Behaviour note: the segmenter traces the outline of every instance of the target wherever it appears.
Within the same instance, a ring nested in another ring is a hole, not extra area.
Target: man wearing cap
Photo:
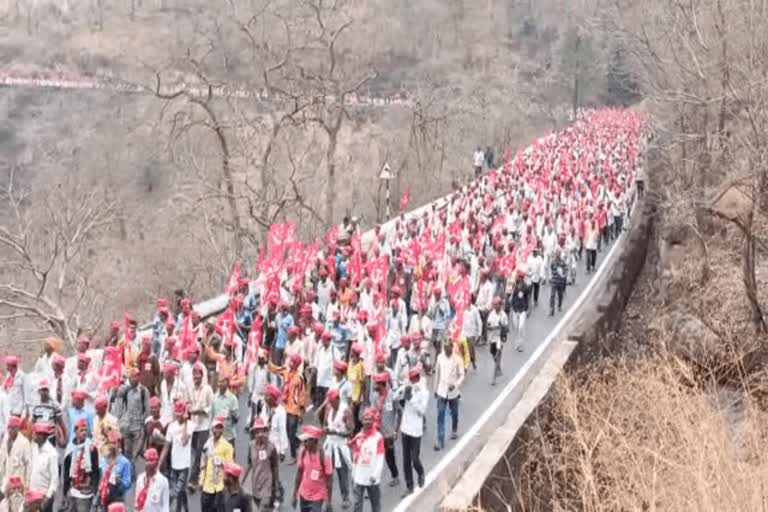
[[[513,286],[508,296],[507,300],[510,318],[512,326],[512,336],[514,339],[514,346],[517,351],[522,352],[522,347],[524,334],[524,330],[529,304],[529,288],[525,280],[525,273],[522,271],[518,271],[515,277]],[[510,275],[510,282],[512,278]]]
[[[557,303],[558,312],[562,312],[562,303],[567,284],[568,265],[564,258],[561,248],[557,247],[554,251],[550,267],[551,271],[551,281],[550,308],[549,317],[554,316],[555,310],[555,304]]]
[[[108,456],[108,437],[111,431],[119,431],[119,424],[117,418],[109,412],[109,401],[107,397],[103,395],[98,395],[94,401],[94,405],[95,413],[93,421],[93,439],[101,458]]]
[[[405,478],[406,494],[413,492],[413,470],[416,470],[419,487],[424,486],[424,468],[421,463],[421,439],[424,434],[424,417],[427,411],[427,405],[429,401],[429,392],[425,383],[421,376],[421,367],[410,368],[408,375],[408,384],[401,385],[395,393],[395,400],[403,400],[404,405],[399,427],[402,440],[403,456],[403,474]]]
[[[5,512],[21,512],[24,506],[25,496],[25,487],[21,477],[17,475],[14,475],[7,477],[7,484],[3,488],[4,495],[0,500],[0,511]]]
[[[76,389],[71,392],[70,406],[67,410],[67,419],[66,423],[68,429],[67,442],[70,446],[74,441],[75,437],[75,424],[82,419],[86,420],[88,426],[89,438],[93,431],[93,425],[94,411],[86,404],[87,392],[81,389]],[[51,434],[55,430],[52,427]]]
[[[285,458],[285,454],[290,448],[290,443],[288,438],[287,421],[287,414],[284,406],[282,402],[283,394],[281,389],[272,384],[268,384],[265,390],[265,406],[259,415],[269,427],[269,440],[274,444],[279,456],[281,463]]]
[[[160,384],[161,417],[168,423],[174,418],[174,404],[178,401],[189,402],[189,390],[179,378],[177,378],[178,372],[178,365],[169,362],[164,365],[163,370],[163,379]]]
[[[197,364],[203,369],[202,380],[207,386],[208,382],[208,376],[204,366],[200,359],[200,345],[195,343],[187,349],[187,360],[182,365],[180,370],[179,377],[185,387],[190,391],[194,386],[194,378],[193,371]]]
[[[239,418],[239,403],[237,398],[230,390],[229,380],[225,377],[220,379],[218,386],[218,393],[214,396],[211,407],[211,417],[221,417],[225,418],[224,431],[223,436],[234,448],[236,436],[236,428]]]
[[[343,508],[348,508],[351,504],[350,499],[350,483],[351,455],[348,444],[352,437],[354,429],[354,419],[352,410],[347,402],[340,400],[338,389],[329,389],[324,404],[318,411],[318,417],[326,435],[323,446],[324,452],[331,457],[338,476],[339,488],[343,502]]]
[[[158,471],[159,459],[159,454],[155,448],[150,448],[144,453],[145,465],[145,472],[140,474],[136,482],[135,493],[135,512],[170,512],[169,499],[169,484],[167,479]]]
[[[445,448],[445,436],[446,408],[450,409],[452,425],[451,439],[457,439],[459,415],[460,389],[465,377],[464,365],[462,360],[454,351],[454,344],[446,342],[441,353],[436,360],[435,369],[434,392],[437,403],[437,435],[434,446],[435,452]]]
[[[200,463],[200,469],[199,484],[202,492],[201,499],[201,509],[205,511],[220,510],[223,505],[224,477],[223,470],[225,464],[233,462],[234,451],[232,445],[223,438],[225,418],[221,417],[215,417],[212,423],[212,434],[205,444]]]
[[[343,322],[341,311],[336,310],[331,313],[331,321],[329,324],[328,328],[332,336],[331,340],[337,351],[345,360],[348,356],[350,340],[353,334],[352,330]]]
[[[118,408],[118,415],[123,442],[124,453],[131,463],[132,479],[135,475],[135,463],[144,449],[144,423],[149,414],[149,406],[150,394],[146,387],[140,382],[139,370],[131,367],[128,371],[128,382],[120,387],[116,393],[115,404]]]
[[[179,512],[183,509],[188,511],[187,490],[187,485],[189,481],[189,473],[192,462],[192,437],[194,432],[192,423],[188,418],[186,401],[180,400],[174,403],[174,419],[168,426],[165,437],[166,443],[161,452],[160,465],[164,466],[170,457],[169,472],[170,509],[174,512]]]
[[[335,290],[335,286],[332,280],[329,279],[328,272],[325,268],[321,268],[319,272],[320,279],[317,285],[317,303],[319,308],[322,313],[321,320],[330,320],[325,317],[326,311],[331,300],[331,295]]]
[[[284,357],[289,360],[295,353],[303,358],[305,353],[303,340],[300,337],[301,330],[298,325],[289,326],[287,333],[287,339],[284,353]],[[299,371],[304,372],[303,364],[299,369]]]
[[[50,383],[48,379],[44,378],[38,382],[38,398],[33,402],[29,408],[29,419],[31,423],[47,423],[57,427],[58,441],[63,442],[63,436],[66,431],[63,416],[63,411],[61,405],[54,400],[50,394]]]
[[[288,333],[288,329],[295,324],[293,316],[288,309],[288,303],[281,301],[278,308],[278,312],[274,321],[274,326],[276,330],[276,336],[275,345],[272,350],[272,362],[279,365],[283,364],[283,359]]]
[[[7,375],[3,381],[3,391],[6,396],[6,410],[10,416],[23,416],[27,404],[26,389],[26,376],[23,371],[19,370],[20,359],[16,356],[10,355],[5,357],[5,362],[7,371]]]
[[[153,341],[149,336],[143,336],[141,342],[141,348],[136,359],[136,367],[139,372],[139,381],[149,392],[151,396],[157,396],[159,389],[159,385],[161,377],[160,368],[158,357],[153,351],[152,345]]]
[[[85,392],[85,398],[87,405],[92,405],[92,398],[96,392],[98,384],[96,371],[92,369],[92,359],[89,353],[84,352],[77,355],[77,366],[74,373],[68,375],[64,382],[64,391],[65,403],[61,404],[66,408],[69,404],[65,402],[71,397],[74,390],[81,390]],[[87,341],[81,341],[84,345]]]
[[[223,512],[251,512],[252,508],[252,499],[250,495],[244,491],[240,484],[240,479],[242,472],[242,467],[233,462],[224,465],[224,483],[225,487],[224,496],[224,503]]]
[[[440,348],[447,339],[449,323],[451,319],[451,308],[447,299],[440,288],[436,288],[433,292],[433,299],[428,309],[428,315],[432,321],[432,344],[435,352],[435,359],[439,353]]]
[[[351,443],[353,450],[353,466],[352,471],[354,486],[354,512],[363,512],[365,493],[371,501],[371,511],[380,512],[381,508],[381,498],[380,483],[385,460],[385,444],[383,435],[376,429],[375,413],[373,409],[367,408],[363,414],[363,428],[353,439]]]
[[[313,402],[315,407],[319,407],[325,398],[325,394],[334,384],[333,366],[335,360],[341,359],[341,355],[336,348],[331,342],[332,335],[328,331],[323,331],[320,335],[320,343],[315,352],[315,357],[312,366],[316,372]]]
[[[395,400],[391,385],[391,373],[384,370],[374,374],[373,378],[375,393],[371,403],[376,415],[378,427],[385,440],[385,460],[391,476],[389,487],[397,487],[400,482],[398,469],[395,454],[395,445],[397,437],[397,424],[400,413],[400,400]]]
[[[322,512],[323,507],[332,503],[333,464],[330,455],[324,452],[319,446],[319,441],[323,434],[322,429],[307,424],[299,438],[303,443],[298,458],[298,464],[294,484],[292,504],[293,508],[299,507],[300,512]]]
[[[366,395],[366,376],[363,362],[361,356],[365,348],[358,343],[353,343],[351,347],[350,358],[347,373],[347,378],[351,386],[352,391],[351,396],[351,404],[353,417],[355,420],[355,426],[354,433],[357,433],[362,427],[362,423],[360,419],[360,414],[363,401]]]
[[[49,337],[44,341],[41,354],[35,363],[34,372],[39,378],[46,378],[50,379],[53,375],[52,362],[57,350],[60,345],[60,340],[54,337]]]
[[[24,501],[23,512],[43,512],[48,510],[48,501],[45,490],[32,488],[25,492]]]
[[[157,301],[157,309],[152,321],[152,350],[155,354],[159,354],[164,344],[165,338],[167,334],[166,328],[166,324],[170,317],[170,310],[168,306],[168,300],[164,298],[159,298]]]
[[[502,301],[501,297],[495,296],[493,300],[493,308],[488,316],[487,323],[487,335],[491,354],[494,360],[494,372],[492,381],[492,385],[496,385],[496,380],[501,374],[501,360],[503,344],[506,340],[506,332],[508,328],[508,319],[507,315],[502,308]]]
[[[150,415],[145,419],[144,428],[144,444],[143,451],[145,452],[151,448],[155,448],[159,454],[161,452],[166,443],[165,433],[169,423],[162,418],[161,413],[161,402],[159,397],[151,397],[149,401],[149,407]],[[165,466],[160,465],[160,472],[166,472]]]
[[[208,440],[211,423],[211,406],[213,399],[213,392],[211,388],[204,379],[206,371],[202,363],[198,361],[192,369],[193,381],[193,386],[189,389],[190,396],[189,413],[194,429],[192,439],[192,455],[193,459],[190,474],[190,485],[194,486],[198,480],[199,471],[202,452]]]
[[[32,463],[31,458],[31,443],[24,435],[20,435],[20,429],[22,425],[22,419],[17,416],[11,416],[7,422],[7,430],[0,442],[0,492],[6,488],[8,481],[8,477],[15,475],[19,477],[25,488],[27,487],[30,481],[30,475]]]
[[[251,474],[251,489],[254,502],[260,510],[276,506],[276,501],[282,498],[281,486],[279,480],[279,472],[278,453],[273,443],[269,440],[267,423],[260,417],[256,417],[251,428],[252,441],[249,446],[248,465],[243,481]]]
[[[129,490],[132,484],[131,465],[127,458],[123,456],[120,449],[121,435],[118,430],[109,431],[107,446],[107,455],[102,458],[100,465],[100,478],[96,501],[100,511],[107,510],[110,504],[124,502],[124,496]]]
[[[53,374],[50,380],[50,394],[61,407],[65,407],[64,399],[67,397],[64,393],[66,358],[65,358],[59,354],[55,354],[52,360],[52,368]]]
[[[393,299],[390,303],[390,305],[386,312],[384,321],[385,335],[384,341],[386,346],[389,351],[389,366],[394,367],[398,352],[400,348],[400,341],[402,337],[407,331],[407,319],[400,312],[400,305],[397,299]]]
[[[44,498],[40,508],[44,512],[52,512],[54,499],[59,483],[59,477],[58,454],[56,450],[48,441],[49,436],[54,432],[51,425],[37,422],[33,427],[33,442],[31,448],[31,469],[30,488],[39,489],[44,492]]]
[[[268,351],[263,347],[258,349],[257,357],[255,362],[251,363],[247,377],[248,388],[250,399],[250,412],[249,423],[251,423],[255,417],[259,416],[265,405],[265,392],[267,385],[272,381],[272,375],[267,365],[268,357]]]
[[[277,367],[271,361],[269,364],[270,370],[277,375],[283,378],[284,388],[287,433],[290,446],[291,458],[289,464],[295,463],[298,446],[298,440],[296,436],[299,424],[304,414],[305,408],[305,391],[303,374],[299,370],[303,359],[298,354],[294,354],[288,362],[288,367]]]
[[[84,419],[80,419],[75,426],[75,438],[73,443],[68,447],[64,457],[62,470],[63,484],[63,495],[70,511],[75,512],[90,512],[94,496],[97,492],[100,474],[98,450],[88,436],[88,422]]]
[[[470,301],[469,306],[464,315],[462,327],[462,335],[467,341],[470,359],[473,369],[476,369],[476,352],[475,348],[482,335],[483,325],[481,316],[474,299]]]

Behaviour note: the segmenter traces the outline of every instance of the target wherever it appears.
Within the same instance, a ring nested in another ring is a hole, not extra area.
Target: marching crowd
[[[330,229],[323,242],[305,246],[293,238],[293,225],[274,225],[252,278],[244,278],[238,263],[227,284],[228,308],[215,319],[203,319],[181,292],[173,300],[159,299],[151,330],[140,334],[131,316],[112,323],[105,339],[78,338],[75,355],[63,357],[59,339],[47,339],[33,370],[25,373],[18,357],[5,356],[0,401],[0,511],[100,511],[179,512],[196,499],[205,512],[267,510],[290,504],[308,512],[332,508],[380,511],[385,466],[391,487],[401,487],[404,496],[424,485],[425,469],[420,458],[428,408],[437,408],[432,447],[438,452],[458,436],[462,387],[465,380],[486,378],[493,385],[504,369],[502,356],[507,346],[526,351],[525,321],[541,299],[550,317],[559,314],[568,286],[596,269],[597,254],[623,231],[635,196],[643,190],[643,155],[651,132],[642,115],[629,110],[603,109],[587,112],[571,126],[541,139],[513,156],[507,148],[499,169],[490,169],[447,198],[444,207],[433,206],[362,235],[349,223]],[[494,361],[492,375],[478,376],[476,359],[486,345]],[[280,467],[295,466],[295,481],[281,481]],[[236,454],[235,439],[248,435],[247,451]]]

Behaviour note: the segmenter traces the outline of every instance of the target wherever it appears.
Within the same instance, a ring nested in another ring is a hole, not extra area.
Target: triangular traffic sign
[[[394,178],[394,175],[388,162],[385,162],[385,163],[379,175],[379,179],[386,180],[390,180]]]

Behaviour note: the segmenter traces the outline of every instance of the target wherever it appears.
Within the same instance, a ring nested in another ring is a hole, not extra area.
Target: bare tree
[[[115,220],[116,204],[102,188],[83,184],[66,179],[54,186],[43,201],[31,203],[28,190],[22,188],[17,177],[18,169],[12,166],[6,183],[0,189],[0,196],[7,209],[6,221],[0,227],[0,249],[5,269],[0,287],[0,319],[5,322],[17,321],[33,334],[53,333],[73,346],[80,331],[90,330],[101,321],[100,315],[105,295],[92,287],[88,265],[89,251],[95,250],[95,241]]]

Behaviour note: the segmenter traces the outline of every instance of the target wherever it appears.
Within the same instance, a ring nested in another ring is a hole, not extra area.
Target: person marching
[[[225,512],[252,512],[252,498],[242,487],[240,483],[240,477],[242,473],[242,467],[235,463],[226,463],[224,466],[224,483],[225,487],[224,496],[224,507],[218,510]]]
[[[242,480],[247,480],[248,475],[252,472],[251,483],[252,498],[257,508],[266,510],[273,507],[277,508],[280,490],[279,481],[279,459],[277,451],[273,443],[269,440],[268,431],[268,426],[261,417],[256,417],[251,428],[252,440],[249,447],[248,466]]]
[[[80,419],[75,426],[75,441],[68,449],[64,458],[62,471],[63,481],[63,492],[68,508],[72,512],[90,512],[94,496],[97,494],[100,476],[99,469],[99,451],[88,436],[88,422],[84,419]]]
[[[401,435],[402,442],[403,470],[406,486],[406,490],[404,496],[414,491],[413,470],[417,473],[419,487],[423,487],[425,475],[424,469],[420,459],[421,440],[424,432],[425,416],[429,399],[429,392],[421,377],[421,370],[418,366],[408,371],[408,383],[398,388],[395,399],[404,401],[404,406],[398,429]]]
[[[307,425],[303,429],[300,439],[303,443],[298,455],[298,460],[293,492],[292,506],[295,510],[298,504],[300,512],[322,512],[323,507],[332,503],[333,475],[333,465],[331,457],[319,447],[319,441],[323,434],[322,429],[314,426]]]
[[[374,409],[368,408],[363,412],[363,429],[352,439],[351,444],[353,448],[353,467],[352,471],[354,486],[354,512],[362,512],[364,504],[364,495],[367,495],[370,501],[372,512],[381,512],[381,496],[380,483],[385,460],[385,445],[383,436],[376,427]]]
[[[339,487],[342,498],[342,508],[346,509],[350,507],[350,483],[351,455],[348,444],[354,430],[354,420],[352,410],[349,404],[341,400],[337,389],[330,389],[327,393],[325,402],[318,411],[318,417],[325,430],[325,440],[323,446],[324,452],[331,456],[338,477]]]
[[[199,485],[202,491],[201,500],[201,508],[206,511],[220,510],[223,505],[224,493],[224,487],[223,468],[224,464],[233,462],[234,448],[223,436],[226,417],[215,417],[212,423],[212,435],[207,441],[204,447],[200,463]]]
[[[169,512],[170,508],[169,503],[170,499],[169,484],[165,476],[158,471],[159,465],[159,454],[155,448],[150,448],[144,453],[145,465],[145,472],[139,475],[136,484],[135,512]]]
[[[501,368],[501,362],[502,350],[504,339],[503,337],[508,327],[508,319],[506,314],[502,308],[502,299],[496,295],[493,299],[493,308],[489,313],[487,321],[487,333],[491,354],[494,360],[494,372],[492,382],[494,386],[498,377],[502,375]]]

